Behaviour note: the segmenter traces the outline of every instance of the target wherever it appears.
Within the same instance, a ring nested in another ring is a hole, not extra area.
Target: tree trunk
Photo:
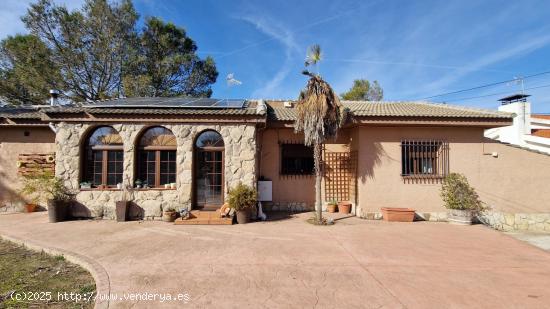
[[[315,174],[316,178],[315,183],[315,199],[316,219],[318,223],[322,223],[322,203],[321,198],[322,200],[321,192],[322,170],[321,158],[322,154],[322,144],[316,144],[314,147]]]

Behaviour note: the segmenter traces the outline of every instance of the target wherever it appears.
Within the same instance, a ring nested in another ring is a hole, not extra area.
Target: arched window
[[[176,183],[176,150],[177,146],[176,139],[171,131],[163,127],[153,127],[146,130],[141,137],[139,141],[137,155],[137,177],[136,181],[139,180],[150,187],[163,187],[165,184]]]
[[[123,146],[122,139],[118,132],[113,128],[108,126],[104,126],[96,128],[85,141],[85,150],[83,176],[83,181],[89,183],[94,187],[106,186],[107,187],[116,187],[117,184],[123,182]]]
[[[223,148],[224,146],[224,142],[222,136],[217,132],[212,130],[208,130],[203,132],[202,132],[196,141],[196,147],[201,148],[214,148],[219,147]]]

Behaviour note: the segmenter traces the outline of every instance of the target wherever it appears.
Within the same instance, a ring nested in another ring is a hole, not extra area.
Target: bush
[[[54,174],[47,172],[40,173],[30,176],[25,176],[23,180],[23,186],[20,193],[31,200],[35,204],[42,200],[52,199],[59,201],[66,201],[71,199],[71,195],[67,188],[64,185],[62,180],[52,175]]]
[[[445,177],[442,184],[441,195],[444,205],[447,209],[469,210],[476,211],[481,211],[483,207],[478,195],[475,191],[473,187],[470,186],[465,176],[457,173],[451,173]]]
[[[256,206],[257,198],[257,193],[255,189],[249,186],[239,183],[236,187],[230,190],[228,194],[229,196],[229,207],[233,208],[237,211],[246,211],[251,209]]]

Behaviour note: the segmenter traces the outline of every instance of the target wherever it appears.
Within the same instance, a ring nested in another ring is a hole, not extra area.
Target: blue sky
[[[142,18],[155,15],[185,28],[190,36],[197,42],[201,56],[211,55],[216,61],[220,76],[214,87],[214,98],[296,98],[299,91],[305,84],[306,78],[300,74],[308,45],[319,43],[324,51],[324,58],[320,65],[320,73],[340,93],[349,88],[356,78],[377,79],[385,90],[385,100],[416,100],[439,94],[550,70],[550,1],[544,1],[323,1],[165,1],[139,0],[134,3]],[[497,86],[431,99],[435,101],[486,108],[497,108],[500,96],[521,90],[517,83],[506,83]],[[525,79],[526,92],[532,95],[533,111],[550,113],[550,74]],[[17,17],[24,13],[29,2],[7,0],[0,10],[1,29],[0,36],[25,31]],[[228,86],[225,77],[230,73],[243,84]],[[71,8],[80,7],[81,1],[60,1]],[[470,99],[483,94],[487,97]]]

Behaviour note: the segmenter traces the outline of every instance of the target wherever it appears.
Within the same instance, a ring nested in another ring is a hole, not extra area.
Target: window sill
[[[279,174],[280,177],[313,177],[316,175],[312,174]]]
[[[174,191],[178,189],[176,188],[134,188],[131,190],[136,191]],[[106,188],[102,189],[98,188],[81,188],[79,189],[82,193],[82,191],[123,191],[123,189],[113,188]]]
[[[169,191],[173,190],[174,191],[178,189],[176,188],[163,188],[158,187],[160,188],[135,188],[132,190],[137,191]]]
[[[418,175],[401,175],[402,178],[407,179],[443,179],[444,177],[445,176],[435,175],[424,175],[420,174]]]

